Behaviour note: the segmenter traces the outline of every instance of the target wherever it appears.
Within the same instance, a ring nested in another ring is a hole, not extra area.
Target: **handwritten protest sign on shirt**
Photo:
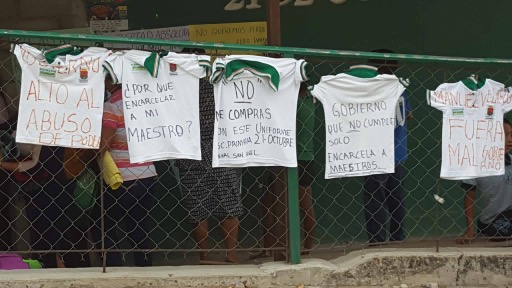
[[[115,83],[122,83],[123,105],[126,134],[128,141],[129,154],[131,163],[136,163],[169,159],[186,159],[201,160],[200,141],[199,100],[199,79],[206,76],[210,69],[209,56],[201,56],[190,54],[178,54],[170,52],[165,56],[160,57],[157,53],[133,50],[120,53],[115,53],[107,59],[105,67],[112,76]]]
[[[109,53],[108,49],[100,48],[89,48],[81,52],[69,45],[61,46],[44,52],[25,44],[15,46],[14,52],[20,64],[22,75],[16,141],[22,143],[28,143],[51,146],[98,149],[100,142],[103,109],[104,87],[104,77],[102,65]]]
[[[315,85],[311,92],[314,97],[318,98],[324,107],[326,126],[326,163],[325,178],[327,179],[343,177],[390,173],[394,173],[394,132],[396,117],[396,102],[405,89],[395,75],[381,75],[371,78],[360,78],[342,73],[335,76],[323,76],[319,84]]]
[[[215,71],[211,78],[214,85],[214,91],[216,111],[213,157],[212,166],[218,167],[282,166],[289,167],[297,167],[296,136],[296,119],[298,94],[301,82],[307,79],[304,68],[307,63],[303,60],[266,58],[268,57],[241,55],[233,56],[217,59],[214,64]]]
[[[474,91],[470,89],[461,81],[454,83],[443,83],[435,91],[427,91],[427,98],[429,105],[443,112],[441,178],[453,180],[469,179],[488,176],[501,175],[505,173],[504,155],[505,155],[503,120],[504,114],[512,109],[512,96],[502,83],[487,79],[481,88]]]

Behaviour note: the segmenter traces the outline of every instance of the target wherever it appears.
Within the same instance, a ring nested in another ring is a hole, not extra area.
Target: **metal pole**
[[[267,38],[268,45],[273,46],[281,46],[281,41],[280,18],[280,0],[268,0],[267,15]]]

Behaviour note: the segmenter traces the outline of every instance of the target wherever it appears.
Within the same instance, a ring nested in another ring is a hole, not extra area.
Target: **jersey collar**
[[[160,62],[160,55],[156,52],[151,52],[150,56],[147,57],[144,61],[143,65],[154,79],[158,77],[158,73]]]
[[[469,76],[469,77],[462,80],[461,81],[467,88],[473,91],[475,91],[482,88],[486,82],[486,79],[473,76],[474,75]]]
[[[280,79],[280,75],[276,68],[271,65],[261,62],[257,61],[243,60],[232,60],[225,65],[224,70],[224,74],[227,80],[233,80],[239,75],[246,71],[251,73],[265,80],[273,91],[277,92],[279,87]]]
[[[68,44],[46,50],[42,51],[42,53],[48,63],[51,64],[58,58],[58,56],[72,55],[74,56],[79,55],[83,51],[79,48],[73,47],[72,45]]]
[[[368,65],[353,65],[355,66],[351,66],[348,70],[344,72],[345,74],[360,78],[373,78],[378,76],[379,74],[376,67]]]
[[[171,55],[173,56],[173,63],[179,66],[188,60],[175,57],[178,54],[172,54],[167,51],[160,52],[162,53],[153,52],[145,59],[143,65],[153,78],[157,78],[159,69],[160,63],[161,58]],[[211,70],[211,66],[208,60],[204,59],[198,58],[198,65],[206,69],[206,77],[209,77]]]

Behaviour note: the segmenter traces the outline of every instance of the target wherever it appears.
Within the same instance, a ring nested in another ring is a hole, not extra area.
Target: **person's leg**
[[[239,223],[239,218],[227,218],[222,221],[222,226],[225,236],[224,241],[226,244],[226,248],[228,249],[226,261],[233,263],[238,263],[237,255],[235,249],[238,243],[237,241],[238,237]]]
[[[370,243],[385,242],[386,240],[386,231],[385,226],[387,213],[384,206],[385,198],[385,194],[383,184],[383,178],[388,175],[371,175],[364,178],[364,182],[363,186],[364,192],[364,209],[366,221],[366,228],[369,240]]]
[[[261,222],[262,230],[263,246],[264,250],[256,254],[249,255],[249,259],[253,259],[270,257],[271,255],[270,251],[265,249],[274,246],[277,241],[277,239],[273,233],[273,226],[275,222],[275,216],[273,213],[273,205],[277,200],[275,196],[272,192],[270,188],[271,183],[274,181],[275,177],[269,169],[265,167],[263,174],[260,179],[261,183],[262,190],[261,196],[259,200],[261,209]]]
[[[311,186],[313,182],[313,175],[314,171],[312,171],[312,161],[299,161],[299,206],[302,214],[303,230],[305,235],[304,240],[304,250],[312,250],[314,243],[314,231],[316,223],[315,212],[313,206],[313,194]],[[303,254],[308,254],[310,251],[304,251]]]
[[[405,169],[401,164],[397,164],[395,168],[395,173],[391,174],[390,175],[387,182],[387,192],[389,193],[387,196],[387,203],[388,211],[390,215],[390,241],[401,241],[405,239],[405,235],[403,225],[406,213],[404,205],[404,192],[403,183],[405,176]]]
[[[300,201],[299,203],[302,214],[303,227],[305,235],[304,242],[304,250],[312,250],[314,243],[314,231],[316,223],[315,216],[315,212],[313,206],[312,188],[309,186],[299,186],[299,193]]]
[[[73,194],[76,187],[76,181],[71,181],[65,185],[62,195],[54,199],[62,212],[58,222],[59,226],[58,230],[60,230],[62,235],[61,241],[59,241],[62,250],[69,250],[70,252],[62,256],[65,266],[69,268],[84,267],[90,267],[90,259],[81,252],[73,252],[73,250],[85,250],[89,248],[87,245],[87,231],[89,228],[85,214],[81,207],[77,205],[73,198]]]
[[[104,232],[102,233],[104,238],[104,246],[107,251],[106,258],[107,256],[106,264],[110,267],[115,267],[122,266],[122,257],[120,252],[109,252],[108,249],[117,249],[120,241],[117,232],[118,227],[125,212],[118,201],[123,197],[126,192],[125,186],[124,185],[114,191],[108,187],[103,193],[104,209],[102,213],[104,220]]]
[[[479,221],[477,222],[478,229],[480,233],[488,237],[508,237],[512,236],[512,210],[508,210],[501,213],[492,220],[489,224],[485,224]]]
[[[288,184],[287,169],[284,167],[269,167],[275,176],[275,179],[270,186],[270,188],[276,200],[272,206],[272,211],[276,218],[276,220],[273,225],[272,233],[276,240],[272,247],[286,247],[287,241],[287,206]],[[282,250],[274,250],[273,254],[274,256],[274,261],[282,261],[286,260],[286,253],[284,249]]]
[[[204,249],[204,250],[208,249],[208,235],[209,229],[208,220],[206,219],[197,223],[197,224],[193,231],[194,236],[196,243],[198,249]],[[208,260],[208,254],[206,251],[202,251],[201,253],[200,251],[200,261],[203,261]]]
[[[152,249],[150,234],[152,225],[151,216],[151,211],[154,206],[154,187],[156,180],[154,177],[139,180],[137,185],[130,186],[127,196],[130,195],[134,197],[125,203],[131,205],[125,207],[128,213],[127,217],[125,217],[125,223],[128,234],[133,244],[135,249]],[[134,252],[134,258],[135,266],[141,267],[150,266],[152,265],[152,257],[151,253],[139,252]]]
[[[42,187],[38,184],[34,182],[28,182],[21,184],[20,188],[24,196],[25,206],[25,211],[30,227],[30,249],[37,251],[49,251],[56,242],[50,241],[56,233],[52,222],[48,215],[49,211],[58,208],[52,204],[52,200]],[[57,268],[57,263],[55,253],[49,253],[45,252],[38,255],[32,256],[38,258],[42,261],[45,268]]]
[[[5,171],[0,169],[0,252],[8,251],[12,249],[11,228],[11,218],[9,214],[9,211],[11,203],[11,196],[15,193],[9,193],[9,187],[11,187],[9,176]]]

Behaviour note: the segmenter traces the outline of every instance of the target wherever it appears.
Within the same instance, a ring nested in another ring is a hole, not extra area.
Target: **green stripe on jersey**
[[[253,74],[260,77],[266,78],[271,89],[277,92],[278,90],[280,80],[280,76],[276,68],[271,65],[264,63],[256,61],[242,60],[232,60],[226,65],[225,72],[226,79],[231,80],[239,74],[243,73],[245,71],[251,72]]]

